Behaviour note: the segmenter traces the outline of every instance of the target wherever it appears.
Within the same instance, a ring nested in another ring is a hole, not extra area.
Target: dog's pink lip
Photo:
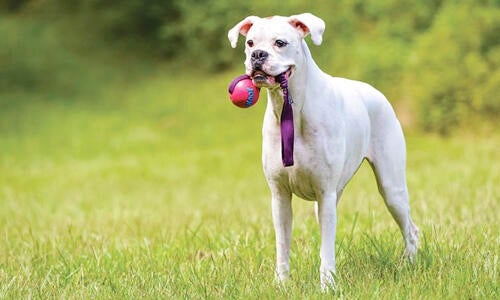
[[[287,78],[289,78],[293,75],[294,67],[295,66],[290,66],[284,73],[286,74]]]

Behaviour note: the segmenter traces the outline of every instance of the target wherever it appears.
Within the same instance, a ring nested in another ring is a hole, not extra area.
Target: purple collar
[[[294,159],[293,155],[294,149],[294,132],[293,111],[292,104],[293,102],[288,90],[288,76],[286,72],[277,76],[276,78],[279,82],[281,88],[283,92],[283,107],[281,115],[281,144],[282,160],[284,167],[293,166],[294,164]]]

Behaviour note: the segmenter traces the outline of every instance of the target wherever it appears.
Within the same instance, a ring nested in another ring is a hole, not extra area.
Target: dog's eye
[[[281,48],[287,45],[288,43],[285,41],[279,39],[275,41],[275,45],[280,48]]]
[[[254,44],[253,40],[248,40],[247,43],[248,47],[253,47],[254,45]]]

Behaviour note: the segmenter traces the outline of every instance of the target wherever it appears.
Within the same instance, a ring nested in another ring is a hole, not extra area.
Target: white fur
[[[322,289],[333,287],[335,268],[335,244],[337,215],[336,206],[344,188],[365,158],[369,161],[373,168],[380,191],[388,208],[401,230],[406,246],[406,254],[412,259],[417,252],[418,230],[411,220],[405,174],[406,149],[402,129],[389,102],[378,90],[365,83],[330,76],[320,70],[314,61],[303,38],[310,33],[315,44],[321,44],[325,23],[309,13],[288,17],[275,16],[271,18],[247,17],[227,33],[232,46],[236,46],[239,33],[245,35],[247,40],[253,40],[253,47],[246,46],[246,73],[252,76],[251,53],[256,50],[266,51],[269,55],[262,69],[271,76],[267,83],[260,86],[268,88],[268,102],[263,124],[262,158],[264,171],[272,196],[272,212],[276,237],[276,249],[277,253],[276,278],[283,283],[289,275],[289,259],[292,225],[292,194],[311,201],[316,201],[316,211],[322,239],[320,253],[321,260],[320,279]],[[291,67],[292,73],[289,83],[289,92],[293,100],[293,108],[295,135],[294,154],[294,166],[283,168],[281,156],[280,119],[283,101],[281,89],[272,77],[284,72]],[[276,47],[275,39],[287,40],[287,47]]]

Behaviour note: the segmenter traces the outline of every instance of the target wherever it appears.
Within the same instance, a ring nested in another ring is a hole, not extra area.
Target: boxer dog
[[[364,159],[368,160],[375,174],[379,191],[385,200],[385,204],[400,228],[406,246],[405,253],[412,261],[417,252],[418,230],[411,218],[405,174],[406,154],[405,140],[401,126],[392,107],[383,94],[368,84],[331,76],[323,72],[316,64],[304,39],[309,34],[315,45],[320,45],[325,27],[324,21],[309,13],[287,17],[277,16],[265,18],[249,16],[234,26],[227,34],[231,45],[235,49],[240,34],[246,37],[245,62],[246,73],[257,87],[267,88],[268,101],[263,123],[262,159],[264,172],[272,197],[272,212],[276,241],[276,279],[280,282],[285,282],[289,275],[289,260],[292,226],[292,193],[306,200],[316,202],[315,209],[321,236],[320,259],[320,283],[323,290],[334,288],[337,205],[344,188]],[[284,111],[289,103],[291,108],[287,120],[292,120],[292,135],[283,131]],[[283,86],[283,78],[287,85]]]

